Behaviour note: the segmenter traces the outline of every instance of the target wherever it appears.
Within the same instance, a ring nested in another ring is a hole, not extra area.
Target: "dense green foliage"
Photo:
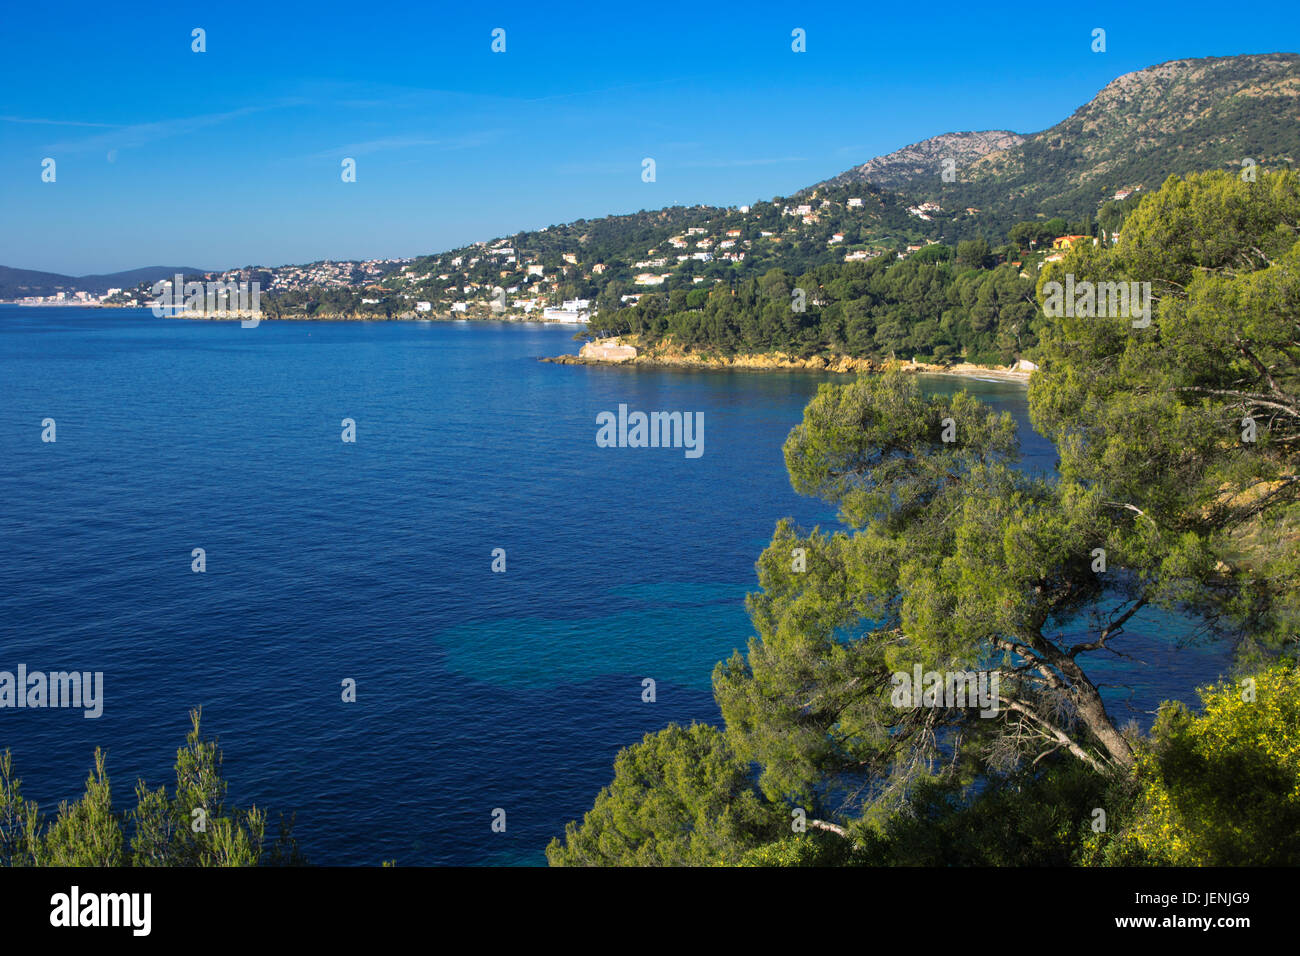
[[[844,262],[826,254],[824,244],[813,246],[820,254],[803,258],[804,271],[796,273],[783,266],[755,274],[757,258],[748,262],[750,279],[731,278],[728,285],[668,287],[667,291],[647,293],[629,307],[601,292],[602,311],[587,335],[636,335],[644,345],[670,341],[686,349],[730,354],[778,351],[802,357],[824,354],[880,359],[901,357],[942,362],[963,359],[977,364],[1006,365],[1034,351],[1041,314],[1034,297],[1034,262],[1057,236],[1099,233],[1099,224],[1088,219],[1072,222],[1059,219],[1019,222],[1008,231],[1007,242],[994,248],[986,238],[963,239],[954,245],[932,241],[902,258],[890,250],[866,261]],[[1116,233],[1136,202],[1126,200],[1104,209],[1106,229]]]
[[[415,310],[413,303],[398,297],[380,296],[376,293],[361,289],[312,287],[304,290],[290,290],[263,297],[263,308],[267,318],[274,319],[289,317],[307,318],[318,317],[326,318],[349,317],[376,320],[387,320]],[[379,298],[378,302],[362,302],[368,299]]]
[[[614,334],[633,333],[653,342],[667,337],[687,348],[716,350],[723,353],[778,351],[804,356],[825,352],[863,357],[909,357],[949,359],[965,356],[972,361],[1005,365],[1035,344],[1033,284],[1009,263],[987,271],[944,262],[950,250],[923,256],[924,251],[903,261],[887,258],[825,266],[796,277],[781,270],[710,292],[677,290],[667,296],[647,295],[633,306],[599,320],[600,330]],[[804,312],[794,309],[796,289],[804,291]],[[967,251],[984,259],[989,252]],[[949,250],[941,244],[930,249]]]
[[[292,822],[281,818],[278,838],[267,839],[265,812],[254,807],[246,810],[226,806],[227,785],[221,771],[223,755],[215,740],[204,739],[200,733],[200,712],[191,713],[192,727],[184,746],[177,751],[175,789],[169,794],[163,786],[151,791],[142,779],[136,783],[136,808],[126,812],[115,811],[104,751],[96,749],[94,769],[87,779],[85,794],[77,802],[62,801],[52,822],[44,823],[38,805],[23,796],[21,781],[14,776],[10,752],[0,755],[0,866],[221,866],[300,865],[304,862],[292,837]]]
[[[599,808],[551,848],[552,862],[642,863],[642,844],[669,838],[678,845],[733,794],[744,794],[747,819],[807,819],[773,840],[760,828],[711,833],[707,861],[789,866],[834,863],[931,864],[1300,863],[1295,841],[1300,700],[1296,693],[1297,451],[1300,429],[1300,187],[1293,173],[1269,174],[1254,182],[1216,172],[1171,180],[1131,212],[1115,247],[1080,244],[1040,279],[1040,299],[1068,272],[1076,283],[1122,279],[1152,284],[1155,300],[1149,325],[1126,315],[1054,315],[1044,318],[1030,398],[1032,419],[1059,449],[1058,474],[1034,478],[1019,469],[1014,425],[963,391],[950,399],[923,396],[911,378],[890,374],[821,387],[785,446],[793,488],[836,504],[841,530],[802,532],[783,520],[758,564],[760,590],[748,602],[756,636],[714,671],[714,690],[726,724],[714,746],[729,755],[725,790],[691,790],[687,813],[611,840],[611,822],[658,798],[653,777],[626,778],[646,743],[625,751]],[[1205,691],[1203,717],[1167,704],[1149,736],[1114,723],[1090,671],[1090,658],[1122,649],[1125,628],[1164,611],[1200,620],[1202,639],[1230,642],[1259,693],[1240,697],[1235,686]],[[890,686],[918,664],[927,670],[999,670],[996,714],[951,700],[920,707],[898,706]],[[693,758],[669,736],[654,748],[656,766]]]
[[[639,745],[619,752],[612,784],[602,791],[580,827],[570,823],[564,844],[553,840],[546,853],[552,865],[586,865],[614,859],[632,865],[705,865],[737,862],[741,848],[780,835],[780,820],[776,810],[760,800],[744,764],[737,761],[719,730],[696,723],[687,729],[674,724],[655,734],[648,734]]]
[[[1064,260],[1043,270],[1042,284],[1072,273],[1075,283],[1123,278],[1152,283],[1152,327],[1135,329],[1129,317],[1063,316],[1046,327],[1039,353],[1042,369],[1029,386],[1034,426],[1057,443],[1062,479],[1097,489],[1130,519],[1114,527],[1114,549],[1153,571],[1151,595],[1184,602],[1235,629],[1241,640],[1275,645],[1293,639],[1297,596],[1290,585],[1300,574],[1294,531],[1300,516],[1300,479],[1295,470],[1300,430],[1300,176],[1289,172],[1265,175],[1253,183],[1222,172],[1171,180],[1128,218],[1120,242],[1110,251],[1076,246]]]

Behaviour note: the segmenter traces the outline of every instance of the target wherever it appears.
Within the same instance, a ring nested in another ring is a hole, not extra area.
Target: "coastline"
[[[827,372],[837,374],[879,373],[889,369],[897,369],[907,373],[940,375],[1028,385],[1032,371],[1017,367],[984,366],[965,362],[946,365],[914,361],[867,359],[840,354],[820,355],[803,358],[779,351],[730,355],[684,349],[670,342],[646,348],[633,336],[588,341],[578,353],[539,357],[539,361],[556,364],[606,366],[635,366],[722,371],[759,371]],[[196,321],[237,321],[256,318],[262,321],[391,322],[467,322],[484,321],[563,326],[571,324],[527,319],[510,315],[485,319],[477,316],[456,316],[409,312],[391,316],[318,313],[311,316],[273,316],[233,311],[225,316],[181,312],[166,317]],[[66,303],[81,308],[131,308],[127,306],[80,303]],[[4,303],[34,307],[28,304]]]
[[[829,372],[838,374],[879,373],[891,368],[917,374],[933,374],[1007,382],[1027,385],[1033,370],[1016,367],[983,366],[965,362],[946,365],[900,360],[876,360],[840,355],[824,355],[802,358],[777,351],[766,353],[748,353],[726,356],[711,352],[698,352],[668,344],[660,344],[647,349],[618,338],[591,341],[585,344],[578,354],[543,357],[539,361],[557,364],[605,366],[640,366],[702,370],[801,371]]]
[[[310,315],[296,314],[272,314],[270,310],[262,309],[259,317],[264,321],[318,321],[405,322],[500,322],[581,328],[580,324],[545,320],[512,313],[497,315],[424,313],[407,311],[390,315],[364,312],[346,313],[319,311]],[[255,317],[252,313],[236,313],[232,310],[229,314],[223,316],[197,312],[179,312],[166,317],[200,321],[222,321]]]

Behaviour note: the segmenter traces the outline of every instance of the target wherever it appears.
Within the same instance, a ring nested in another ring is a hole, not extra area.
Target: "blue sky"
[[[527,228],[678,203],[738,204],[787,193],[919,139],[953,130],[1006,128],[1031,133],[1061,120],[1121,73],[1176,58],[1300,50],[1300,15],[1294,2],[1241,5],[1157,4],[788,3],[402,4],[360,3],[8,4],[0,76],[0,264],[78,275],[160,264],[210,269],[334,259],[420,255]],[[357,182],[340,181],[342,158],[357,160]],[[641,182],[642,157],[656,159],[657,182]],[[1107,29],[1107,52],[1090,51],[1093,28]],[[506,53],[491,53],[491,30],[506,29]],[[807,53],[791,52],[791,30],[806,30]],[[41,182],[43,158],[56,159],[57,182]],[[206,53],[190,51],[194,27],[206,29]]]

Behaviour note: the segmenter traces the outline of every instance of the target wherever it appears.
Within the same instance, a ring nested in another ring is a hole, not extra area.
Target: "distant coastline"
[[[504,322],[562,327],[577,329],[585,327],[585,323],[543,319],[539,316],[510,312],[499,314],[459,313],[441,313],[406,311],[390,315],[366,312],[351,312],[345,313],[319,311],[310,315],[298,314],[276,314],[273,309],[263,308],[256,316],[252,311],[231,309],[224,315],[181,311],[171,312],[161,317],[200,321],[236,321],[256,317],[264,321],[294,321],[433,322]],[[24,308],[66,308],[151,310],[150,304],[71,300],[34,302],[13,300],[0,300],[0,304]]]
[[[309,315],[296,313],[278,314],[272,309],[262,308],[260,318],[264,321],[354,321],[377,322],[508,322],[578,328],[586,327],[583,323],[554,321],[512,313],[489,315],[455,313],[443,314],[428,312],[404,311],[400,313],[389,314],[362,312],[332,312],[318,311]],[[225,321],[250,317],[250,314],[232,312],[225,315],[214,315],[203,312],[179,312],[166,317],[200,321]]]

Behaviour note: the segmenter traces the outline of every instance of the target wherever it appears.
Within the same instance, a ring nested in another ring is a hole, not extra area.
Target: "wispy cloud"
[[[527,103],[537,103],[556,100],[600,95],[617,92],[624,93],[634,90],[645,90],[674,85],[688,85],[693,81],[706,79],[703,74],[688,76],[676,76],[659,80],[637,82],[612,86],[582,89],[534,97],[524,96],[503,96],[502,99],[517,100]]]
[[[245,107],[221,113],[212,113],[116,127],[112,131],[74,140],[67,140],[50,144],[47,148],[52,151],[73,152],[114,149],[118,150],[138,147],[160,140],[186,135],[199,130],[265,111],[295,105],[300,105],[300,101],[288,100],[271,104]]]
[[[728,168],[808,162],[807,157],[774,157],[769,158],[700,160],[684,161],[673,164],[685,168]]]
[[[0,122],[7,122],[25,124],[109,128],[119,128],[114,124],[99,123],[65,120],[60,120],[41,118],[33,118],[4,115],[0,115]]]
[[[703,75],[682,75],[669,78],[605,86],[598,85],[539,95],[528,95],[522,87],[513,92],[414,86],[370,81],[326,81],[314,80],[301,82],[295,89],[316,100],[350,108],[422,108],[450,103],[481,104],[486,103],[517,104],[537,104],[551,101],[597,97],[613,93],[625,94],[632,91],[657,89],[676,85],[690,90],[692,82],[705,79]]]
[[[465,149],[485,145],[499,138],[499,134],[493,130],[446,138],[432,138],[420,136],[392,136],[352,143],[311,154],[306,159],[323,159],[341,157],[352,157],[402,149],[419,148],[446,151]]]
[[[716,168],[721,169],[809,162],[806,157],[758,157],[752,158],[677,160],[654,156],[655,151],[650,149],[649,154],[656,159],[659,170],[695,168],[694,169]],[[641,157],[625,161],[565,163],[556,167],[557,172],[568,174],[613,175],[634,171],[639,178],[641,167]]]

